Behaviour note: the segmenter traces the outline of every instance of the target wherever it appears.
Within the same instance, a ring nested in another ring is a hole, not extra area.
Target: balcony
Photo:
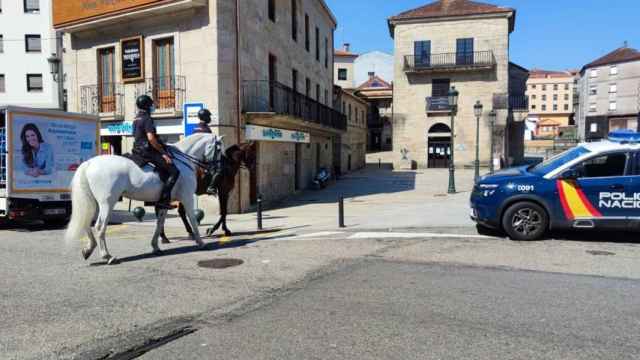
[[[272,113],[280,115],[289,115],[300,119],[304,121],[324,126],[343,131],[347,129],[347,125],[346,116],[337,111],[314,100],[278,82],[260,81],[244,81],[242,87],[242,109],[243,113]]]
[[[480,52],[457,53],[447,53],[431,54],[422,56],[408,55],[404,57],[404,71],[407,73],[427,73],[450,72],[467,71],[490,70],[496,68],[496,61],[492,51],[478,51]]]
[[[451,108],[449,104],[449,100],[447,96],[440,96],[436,97],[430,97],[426,98],[426,113],[451,113]]]
[[[528,96],[524,95],[495,94],[493,96],[493,109],[498,110],[508,110],[514,112],[529,112],[529,100]]]
[[[80,90],[81,100],[81,112],[86,114],[97,115],[104,121],[119,121],[124,119],[124,86],[120,83],[105,83],[101,84],[81,86]]]
[[[136,90],[136,97],[145,94],[151,96],[154,100],[156,110],[153,114],[153,117],[162,118],[166,118],[181,117],[186,93],[186,80],[184,76],[172,76],[168,77],[147,78],[144,82],[137,85]]]

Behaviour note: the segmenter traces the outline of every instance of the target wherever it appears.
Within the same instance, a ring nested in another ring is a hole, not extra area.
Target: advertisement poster
[[[96,122],[90,121],[63,119],[48,116],[14,113],[11,124],[11,148],[10,153],[12,157],[12,187],[14,191],[65,191],[69,189],[72,178],[76,170],[83,161],[97,155],[96,140]]]
[[[124,82],[134,82],[144,80],[144,67],[143,63],[144,59],[143,41],[142,37],[136,37],[134,38],[124,39],[121,41],[122,71],[122,78]]]

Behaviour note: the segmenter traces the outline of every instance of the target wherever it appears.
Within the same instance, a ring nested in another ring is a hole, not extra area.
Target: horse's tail
[[[72,210],[71,219],[65,234],[65,239],[68,243],[82,239],[86,236],[87,231],[89,230],[96,211],[96,200],[90,188],[86,173],[89,163],[88,161],[80,165],[73,178],[71,186]]]

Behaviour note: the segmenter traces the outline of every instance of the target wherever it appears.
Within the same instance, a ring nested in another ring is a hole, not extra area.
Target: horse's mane
[[[194,146],[199,143],[203,139],[209,137],[214,137],[217,135],[205,133],[198,133],[190,136],[186,137],[180,141],[172,145],[181,151],[186,153]]]

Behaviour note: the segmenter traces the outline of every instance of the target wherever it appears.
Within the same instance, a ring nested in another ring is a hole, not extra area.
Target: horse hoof
[[[232,232],[228,231],[225,231],[225,236],[227,237],[229,237],[233,236]]]
[[[155,256],[160,256],[164,255],[164,252],[162,250],[158,249],[157,249],[152,252],[152,254]]]
[[[85,261],[89,259],[89,258],[92,254],[93,250],[87,249],[83,249],[82,251],[82,255]]]
[[[168,238],[164,237],[161,239],[161,243],[164,244],[171,244],[170,240]]]

